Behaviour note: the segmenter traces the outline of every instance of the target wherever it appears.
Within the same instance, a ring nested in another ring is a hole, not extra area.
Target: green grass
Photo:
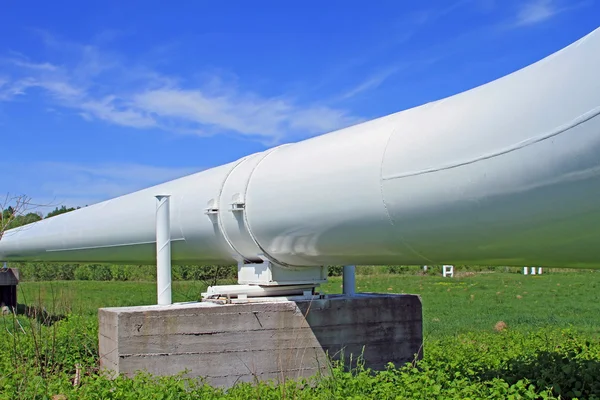
[[[395,274],[357,275],[357,290],[363,292],[404,293],[420,294],[423,302],[424,332],[426,338],[435,338],[475,331],[490,331],[498,321],[503,321],[512,329],[528,330],[545,327],[573,328],[577,330],[596,334],[600,333],[600,326],[596,318],[600,313],[600,272],[583,271],[568,273],[548,273],[534,276],[509,273],[482,273],[464,277],[446,278],[435,276],[403,275]],[[81,315],[95,315],[100,307],[126,306],[154,304],[156,300],[156,287],[154,282],[126,282],[59,281],[55,282],[26,282],[21,284],[19,289],[20,301],[32,305],[41,305],[58,313],[75,313]],[[173,298],[175,302],[195,301],[206,288],[205,284],[192,281],[173,282]],[[341,293],[341,279],[333,276],[320,290],[326,293]]]
[[[57,313],[72,313],[80,315],[96,315],[98,308],[145,305],[156,304],[156,284],[152,282],[93,281],[77,281],[24,282],[19,285],[18,296],[19,303],[44,307],[49,311],[53,310]],[[207,285],[203,283],[194,281],[175,281],[172,286],[174,302],[198,301],[201,291],[206,290]]]
[[[421,295],[423,305],[424,333],[426,337],[439,337],[467,332],[491,330],[498,321],[504,321],[510,328],[526,330],[549,326],[565,328],[572,327],[578,330],[594,333],[600,333],[600,325],[595,316],[600,315],[600,272],[548,273],[536,276],[505,273],[483,273],[464,277],[446,278],[435,276],[387,275],[359,276],[357,286],[358,291],[369,292],[412,293]],[[337,279],[330,282],[322,288],[329,293],[339,293],[341,289],[341,281]]]
[[[362,292],[415,293],[422,296],[424,323],[424,358],[415,365],[392,366],[386,371],[374,373],[359,366],[351,371],[335,366],[330,377],[313,378],[307,382],[289,381],[281,385],[264,383],[239,385],[225,392],[179,376],[156,378],[141,374],[132,379],[121,377],[112,381],[98,372],[98,335],[97,308],[105,307],[155,304],[156,286],[151,282],[104,282],[82,281],[25,282],[20,285],[19,300],[36,310],[42,307],[52,314],[68,314],[66,318],[46,327],[33,318],[8,316],[0,318],[5,340],[0,343],[0,399],[134,399],[143,398],[166,399],[339,399],[558,399],[582,398],[600,399],[600,325],[597,318],[600,312],[599,292],[600,272],[580,271],[549,273],[537,277],[500,272],[461,275],[454,278],[426,275],[390,275],[378,273],[357,276],[358,290]],[[175,302],[196,301],[206,286],[198,281],[173,282],[173,296]],[[342,279],[333,277],[321,290],[327,293],[340,293]],[[493,327],[499,321],[504,321],[509,327],[497,333]],[[78,385],[72,385],[77,375],[81,378]]]

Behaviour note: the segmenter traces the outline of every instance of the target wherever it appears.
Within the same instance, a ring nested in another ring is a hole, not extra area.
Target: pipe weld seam
[[[382,180],[392,180],[438,172],[463,166],[498,157],[524,148],[552,138],[564,133],[582,124],[591,120],[600,114],[600,106],[580,116],[569,123],[558,128],[551,132],[527,139],[523,141],[491,154],[483,155],[470,160],[467,160],[440,167],[424,169],[419,171],[414,171],[391,175],[386,177],[382,177]]]

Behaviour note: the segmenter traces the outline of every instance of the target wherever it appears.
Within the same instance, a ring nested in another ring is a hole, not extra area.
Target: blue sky
[[[530,64],[571,43],[600,26],[600,0],[501,0],[387,1],[330,1],[291,2],[277,1],[180,2],[177,6],[157,1],[117,1],[3,2],[0,12],[0,136],[3,152],[0,174],[0,191],[31,196],[37,203],[74,206],[90,204],[223,163],[281,143],[292,142],[442,98],[485,83]]]

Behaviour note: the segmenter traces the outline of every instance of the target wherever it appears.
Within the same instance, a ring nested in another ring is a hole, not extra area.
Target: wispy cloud
[[[35,70],[48,71],[54,71],[58,69],[58,67],[52,64],[47,62],[41,63],[36,63],[25,60],[13,58],[4,61],[17,66],[23,68]]]
[[[356,123],[362,119],[345,110],[318,103],[299,103],[292,94],[283,93],[278,96],[266,96],[239,88],[235,80],[227,83],[222,76],[212,75],[205,85],[189,85],[184,78],[170,76],[130,62],[118,55],[104,53],[94,46],[68,43],[62,46],[58,40],[45,32],[42,36],[48,47],[58,52],[64,47],[71,52],[71,62],[58,65],[49,61],[33,63],[24,56],[3,59],[3,63],[12,65],[12,75],[0,83],[0,100],[23,99],[35,88],[42,89],[48,96],[49,106],[70,109],[88,120],[98,120],[117,125],[141,129],[160,129],[173,132],[212,135],[223,133],[247,136],[270,144],[290,139],[298,139]]]
[[[538,23],[548,19],[555,15],[559,10],[555,3],[551,0],[535,0],[522,4],[516,15],[517,25],[529,25]]]
[[[26,182],[22,179],[11,181],[11,176],[0,177],[0,186],[12,187],[16,191],[22,190],[32,197],[35,204],[42,205],[49,209],[59,206],[85,206],[122,195],[196,172],[203,168],[174,168],[158,167],[132,163],[122,163],[86,164],[62,162],[38,162],[33,164],[13,165],[14,168],[18,168],[21,177],[27,177]],[[32,187],[38,190],[32,191]],[[49,211],[44,208],[43,212]]]
[[[76,196],[84,193],[89,196],[91,195],[100,199],[118,196],[150,186],[190,174],[202,168],[181,168],[159,167],[133,163],[119,163],[85,164],[62,162],[41,162],[35,164],[36,170],[51,171],[45,178],[49,180],[41,186],[65,196]]]
[[[386,69],[380,70],[376,72],[370,76],[365,80],[341,95],[339,99],[348,99],[353,97],[361,93],[366,91],[375,89],[380,86],[383,82],[393,75],[399,71],[400,67],[392,67]]]
[[[409,18],[416,26],[423,25],[433,23],[459,9],[464,6],[469,5],[472,3],[477,3],[483,0],[458,0],[456,1],[449,2],[443,7],[438,7],[423,9],[411,14]]]
[[[516,13],[514,26],[523,26],[534,25],[548,20],[560,14],[593,4],[590,0],[577,1],[573,1],[561,3],[557,0],[530,0],[521,3]]]
[[[115,96],[107,96],[100,99],[90,99],[80,104],[81,114],[85,119],[89,120],[98,119],[112,123],[117,125],[135,128],[153,128],[158,126],[157,121],[149,115],[141,112],[132,108],[127,104],[119,105],[120,99]]]
[[[133,107],[144,114],[158,116],[162,123],[174,128],[197,129],[200,134],[208,135],[217,133],[222,130],[261,137],[267,140],[278,141],[288,137],[306,136],[327,130],[349,125],[360,120],[342,110],[338,110],[325,106],[297,106],[291,99],[283,97],[268,98],[252,93],[241,93],[232,88],[220,89],[216,94],[199,88],[193,89],[170,88],[147,91],[133,96]]]
[[[13,97],[13,94],[8,89],[10,82],[7,78],[0,77],[0,101],[7,100]]]

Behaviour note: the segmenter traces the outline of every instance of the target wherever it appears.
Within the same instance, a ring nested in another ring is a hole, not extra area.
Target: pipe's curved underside
[[[260,260],[261,255],[282,265],[303,266],[353,264],[412,264],[533,265],[592,268],[600,263],[600,32],[599,28],[572,45],[522,70],[458,95],[300,142],[254,154],[237,161],[7,232],[0,242],[0,260],[21,260],[154,263],[155,259],[155,195],[171,195],[172,256],[175,263],[230,264],[239,259]]]

